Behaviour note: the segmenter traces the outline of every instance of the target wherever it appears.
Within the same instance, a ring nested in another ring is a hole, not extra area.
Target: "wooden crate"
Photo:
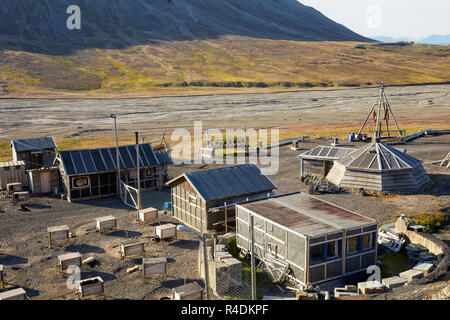
[[[82,264],[81,254],[78,252],[74,253],[70,253],[58,256],[58,266],[59,270],[61,273],[65,271],[70,267],[68,266],[75,266],[81,268]]]
[[[104,282],[101,277],[92,277],[94,278],[90,278],[82,280],[76,281],[76,292],[78,296],[78,299],[82,299],[91,296],[95,295],[104,294]]]
[[[173,289],[173,299],[176,300],[203,300],[203,290],[199,284],[195,282],[190,283]]]
[[[63,225],[61,226],[49,227],[47,228],[48,234],[48,244],[49,248],[51,248],[51,244],[53,241],[62,240],[69,240],[69,229],[67,225]]]
[[[163,240],[176,237],[177,236],[177,232],[176,225],[172,224],[163,224],[165,225],[156,226],[155,229],[157,237]]]
[[[139,240],[134,240],[130,241],[122,242],[120,246],[120,251],[121,257],[125,259],[125,261],[126,261],[128,257],[137,256],[144,256],[145,252],[144,246],[144,242]]]
[[[167,260],[166,258],[144,258],[143,261],[143,272],[144,278],[151,275],[155,275],[166,274],[166,270]]]
[[[0,293],[0,300],[25,300],[27,299],[25,290],[22,288],[15,288],[17,289],[10,290]]]
[[[113,216],[104,216],[106,217],[101,217],[96,219],[96,226],[97,230],[101,233],[105,231],[106,230],[113,230],[117,229],[117,219]]]
[[[145,209],[138,211],[138,220],[144,222],[153,221],[158,219],[158,209],[154,208],[148,208],[146,209]]]

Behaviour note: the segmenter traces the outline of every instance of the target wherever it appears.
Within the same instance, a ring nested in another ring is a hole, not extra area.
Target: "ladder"
[[[450,151],[441,163],[440,165],[441,167],[446,166],[446,168],[450,168]]]

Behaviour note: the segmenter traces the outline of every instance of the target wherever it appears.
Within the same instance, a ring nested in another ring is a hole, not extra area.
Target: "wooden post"
[[[140,173],[140,157],[139,138],[139,133],[137,132],[135,132],[136,142],[137,160],[136,164],[137,166],[137,183],[138,185],[137,190],[138,188],[137,200],[138,210],[140,210],[142,209],[141,202],[141,192]]]
[[[203,255],[204,263],[205,283],[205,290],[206,300],[209,300],[209,273],[208,262],[207,245],[207,241],[206,237],[207,235],[208,234],[204,233],[202,238],[203,244]]]
[[[117,121],[117,114],[112,114],[111,116],[114,120],[115,135],[116,141],[116,163],[117,171],[116,176],[117,174],[116,181],[116,185],[117,197],[121,198],[120,197],[120,190],[121,186],[120,173],[120,160],[119,151],[118,140]]]
[[[304,162],[303,158],[300,158],[300,179],[304,178],[303,177],[304,171]]]
[[[254,232],[254,216],[250,214],[250,229],[251,247],[250,245],[251,253],[251,268],[252,288],[252,300],[256,300],[256,278],[255,257],[255,253]]]
[[[225,221],[225,234],[229,233],[228,232],[227,214],[227,204],[225,201],[224,205]]]

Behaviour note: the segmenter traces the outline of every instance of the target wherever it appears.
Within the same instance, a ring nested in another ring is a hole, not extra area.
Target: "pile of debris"
[[[302,179],[303,182],[308,186],[309,186],[309,194],[333,193],[339,193],[343,191],[344,191],[344,189],[335,185],[327,180],[320,177],[316,175],[309,173],[307,173]]]

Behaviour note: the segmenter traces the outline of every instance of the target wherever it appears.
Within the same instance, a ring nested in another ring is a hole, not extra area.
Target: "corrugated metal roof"
[[[53,137],[45,137],[41,138],[26,139],[16,140],[12,140],[11,143],[14,147],[14,148],[17,152],[30,151],[41,151],[45,149],[56,149],[56,144]]]
[[[155,153],[159,163],[161,164],[165,164],[169,165],[173,164],[173,162],[168,151],[156,151]]]
[[[171,184],[182,177],[186,178],[205,201],[228,198],[255,193],[267,191],[271,191],[278,188],[255,164],[245,164],[215,169],[186,173],[166,183]]]
[[[338,160],[342,158],[351,153],[356,151],[356,149],[339,147],[321,146],[317,146],[297,156],[297,158],[301,158],[311,160]]]
[[[75,175],[88,174],[100,172],[111,172],[117,170],[116,163],[116,150],[115,146],[110,148],[91,149],[67,151],[60,151],[59,153],[62,164],[67,175]],[[129,170],[137,168],[136,161],[137,156],[136,149],[136,145],[120,146],[119,148],[120,170],[124,169]],[[141,168],[155,166],[160,164],[157,157],[150,144],[140,144],[140,164]]]
[[[239,205],[269,220],[273,221],[302,235],[313,237],[335,231],[346,229],[350,229],[376,223],[374,220],[351,211],[339,207],[309,195],[302,193],[296,193],[277,197],[246,204]]]
[[[25,162],[21,160],[22,161],[14,161],[4,162],[0,162],[0,166],[1,168],[5,167],[20,166],[24,166],[25,164]]]
[[[411,169],[421,164],[422,161],[413,157],[390,146],[382,143],[375,142],[354,152],[339,160],[345,167],[356,170],[379,171],[377,172],[386,171]]]

